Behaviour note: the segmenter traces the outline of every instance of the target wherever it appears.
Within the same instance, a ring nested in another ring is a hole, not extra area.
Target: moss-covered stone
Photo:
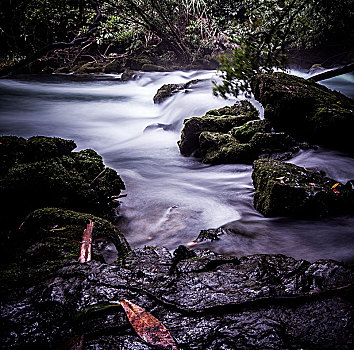
[[[262,103],[265,109],[264,114],[265,119],[270,120],[275,128],[286,131],[295,136],[313,143],[318,143],[326,146],[343,150],[349,152],[354,152],[354,143],[352,140],[352,130],[354,130],[354,101],[338,92],[329,89],[312,81],[283,73],[275,73],[273,74],[264,74],[256,76],[252,82],[252,89],[256,99]]]
[[[253,136],[249,142],[254,152],[258,156],[262,155],[267,157],[282,156],[286,159],[288,154],[292,155],[294,153],[298,152],[300,148],[298,143],[292,137],[285,133],[281,132],[276,133],[276,132],[267,133],[263,132],[256,132]]]
[[[98,246],[104,241],[113,244],[117,252],[117,258],[122,258],[130,251],[130,247],[122,233],[112,224],[108,221],[90,214],[82,213],[56,208],[44,208],[35,211],[28,215],[21,227],[15,234],[13,238],[17,242],[16,247],[16,262],[0,265],[0,283],[7,290],[14,288],[22,288],[28,283],[33,283],[33,278],[38,281],[48,278],[48,274],[53,273],[65,263],[71,263],[78,260],[80,254],[81,242],[84,229],[90,221],[94,221],[94,226],[92,240],[92,260],[95,261],[105,262],[105,258]]]
[[[78,66],[76,70],[75,69],[75,74],[81,74],[79,75],[86,74],[99,73],[103,73],[106,65],[106,63],[102,62],[89,62],[82,65]]]
[[[153,100],[155,104],[160,103],[161,103],[167,99],[167,98],[180,91],[187,89],[192,85],[197,83],[200,81],[197,79],[190,81],[186,83],[178,84],[165,84],[160,88],[158,90],[153,99]]]
[[[2,137],[0,147],[3,160],[0,181],[0,208],[3,218],[0,230],[4,245],[9,240],[5,237],[11,236],[27,214],[33,210],[45,207],[60,207],[93,214],[103,217],[113,219],[115,215],[115,209],[119,204],[115,199],[125,187],[123,182],[115,170],[105,167],[102,158],[94,151],[89,149],[78,152],[70,152],[75,146],[73,141],[56,138],[36,137],[25,140],[21,138],[9,137]],[[5,247],[4,254],[8,251]]]
[[[124,70],[122,66],[122,62],[120,60],[116,59],[117,60],[112,61],[105,65],[103,72],[108,74],[111,73],[122,73]]]
[[[124,70],[124,71],[121,76],[121,80],[124,81],[134,80],[138,77],[137,72],[129,69],[128,69]]]
[[[240,142],[245,143],[249,142],[255,133],[264,132],[268,133],[272,131],[272,126],[270,122],[271,121],[266,120],[262,119],[264,120],[252,120],[246,123],[240,127],[233,128],[230,133],[230,134]]]
[[[259,119],[258,112],[250,102],[246,101],[239,101],[230,107],[224,107],[217,110],[209,111],[204,117],[194,117],[184,120],[184,127],[181,133],[181,139],[178,143],[181,153],[186,156],[193,154],[200,156],[200,150],[199,137],[202,132],[207,131],[211,132],[228,133],[232,128],[240,126],[249,121]]]
[[[254,202],[254,207],[266,217],[277,216],[314,217],[319,216],[350,212],[354,212],[354,192],[350,184],[344,185],[334,180],[303,168],[295,165],[278,161],[266,159],[261,159],[254,162],[252,177],[255,189]]]
[[[234,138],[231,135],[227,134],[212,132],[202,132],[199,137],[200,148],[200,152],[204,163],[214,164],[227,163],[249,163],[253,161],[255,156],[251,144],[247,143],[240,143]]]
[[[90,214],[82,213],[56,208],[44,208],[35,211],[28,215],[17,234],[19,241],[24,242],[28,245],[26,252],[26,257],[41,263],[54,260],[71,259],[77,260],[80,252],[80,244],[83,232],[90,220],[94,222],[93,241],[106,239],[112,242],[115,246],[119,256],[125,255],[130,249],[129,245],[121,232],[112,224],[108,221]],[[93,248],[93,260],[102,260]]]
[[[152,64],[143,64],[141,70],[147,72],[165,72],[166,70],[163,66]]]
[[[5,174],[9,169],[17,164],[28,163],[70,154],[72,150],[76,149],[76,144],[71,140],[66,140],[55,137],[44,137],[38,136],[32,137],[27,140],[21,137],[11,136],[0,136],[0,174]]]

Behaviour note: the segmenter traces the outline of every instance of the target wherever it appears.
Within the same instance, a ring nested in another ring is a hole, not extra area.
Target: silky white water
[[[191,72],[144,73],[136,81],[120,82],[115,75],[100,77],[88,81],[65,76],[32,77],[0,80],[0,134],[29,137],[35,135],[55,136],[74,140],[79,149],[92,148],[102,155],[106,165],[116,169],[126,184],[127,197],[121,199],[119,227],[133,248],[148,245],[162,245],[173,251],[177,246],[194,240],[202,229],[215,228],[222,226],[235,229],[237,233],[224,235],[217,241],[198,245],[201,248],[209,248],[218,252],[240,255],[259,253],[280,253],[313,261],[321,258],[354,261],[354,216],[349,216],[312,220],[297,220],[281,218],[267,219],[253,209],[253,187],[251,177],[251,166],[242,164],[211,166],[201,164],[198,160],[181,156],[177,144],[185,118],[203,115],[207,110],[233,104],[235,100],[226,100],[212,96],[212,80],[215,76],[213,71],[193,71]],[[327,175],[343,182],[354,179],[354,160],[345,154],[329,150],[319,149],[299,153],[291,162],[310,168],[314,167],[326,171]],[[200,79],[199,83],[192,85],[189,91],[178,93],[158,106],[153,103],[153,97],[159,87],[166,83],[182,83],[193,79]],[[351,75],[325,81],[330,88],[340,90],[349,96],[354,97],[354,82]],[[252,101],[260,110],[262,106]]]

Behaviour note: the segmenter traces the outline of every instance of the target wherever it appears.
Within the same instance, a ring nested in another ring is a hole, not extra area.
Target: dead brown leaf
[[[133,303],[125,299],[120,302],[131,324],[136,332],[143,340],[152,345],[158,346],[163,349],[178,350],[178,348],[174,340],[168,330],[159,320],[149,313],[142,308]]]

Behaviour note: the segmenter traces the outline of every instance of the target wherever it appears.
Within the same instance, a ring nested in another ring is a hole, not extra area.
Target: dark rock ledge
[[[52,270],[44,270],[49,264],[41,265],[40,270],[32,269],[31,274],[41,274],[40,282],[33,280],[19,290],[15,290],[2,297],[1,311],[2,327],[1,342],[3,348],[26,348],[55,349],[78,336],[84,335],[84,349],[154,349],[138,338],[128,322],[122,309],[115,305],[119,300],[128,299],[149,311],[167,326],[181,349],[350,349],[353,344],[353,271],[351,267],[334,261],[322,260],[312,263],[280,255],[257,255],[239,258],[222,256],[206,250],[191,251],[181,245],[175,252],[173,258],[166,249],[149,247],[134,250],[110,265],[95,261],[84,264],[67,260],[52,266]]]

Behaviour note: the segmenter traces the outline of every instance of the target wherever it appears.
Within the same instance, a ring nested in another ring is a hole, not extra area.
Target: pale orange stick
[[[91,221],[90,221],[83,233],[83,235],[79,259],[78,259],[80,263],[89,262],[91,259],[91,253],[92,237],[92,233],[94,225],[95,224]]]

